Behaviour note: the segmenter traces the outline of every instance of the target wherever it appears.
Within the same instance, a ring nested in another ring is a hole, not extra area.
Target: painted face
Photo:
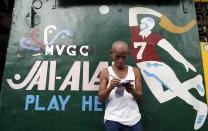
[[[146,22],[142,21],[141,21],[140,25],[140,29],[143,30],[147,28],[148,28],[148,26]]]
[[[125,62],[128,56],[129,52],[126,50],[114,50],[113,52],[112,50],[111,56],[113,60],[116,67],[121,68],[125,66]]]
[[[142,30],[149,30],[149,31],[155,26],[155,22],[153,18],[149,17],[144,17],[146,18],[141,19],[140,28]]]

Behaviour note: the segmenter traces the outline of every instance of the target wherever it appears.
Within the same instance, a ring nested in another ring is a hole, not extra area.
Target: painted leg
[[[200,103],[199,108],[197,110],[197,115],[195,120],[194,129],[197,130],[202,127],[206,119],[207,115],[207,110],[208,112],[207,105],[203,103]]]
[[[200,95],[200,96],[204,96],[205,94],[205,89],[203,83],[203,79],[201,75],[200,74],[198,75],[197,76],[182,83],[182,86],[188,90],[192,88],[195,88]]]
[[[207,110],[208,112],[207,106],[208,105],[204,103],[195,98],[187,89],[188,88],[183,88],[183,84],[181,84],[179,80],[177,78],[173,73],[169,72],[169,76],[171,76],[171,81],[169,78],[162,75],[158,74],[158,78],[163,81],[164,84],[165,82],[169,89],[172,90],[176,95],[177,96],[183,100],[188,104],[193,106],[193,107],[197,112],[197,114],[194,125],[194,129],[196,130],[202,127],[206,119],[207,115]],[[198,80],[203,79],[199,77],[201,76],[196,76],[195,79],[200,79]],[[189,85],[190,87],[190,84]]]
[[[143,70],[141,72],[143,76],[143,77],[147,84],[149,88],[153,94],[160,103],[163,103],[168,101],[176,97],[176,94],[170,90],[169,89],[165,91],[163,90],[163,86],[161,85],[165,84],[159,79],[158,78],[155,74],[151,73],[147,72],[149,71]]]

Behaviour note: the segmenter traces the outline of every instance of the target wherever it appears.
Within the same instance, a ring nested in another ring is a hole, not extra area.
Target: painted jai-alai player
[[[131,51],[137,65],[140,69],[145,81],[153,94],[157,99],[161,103],[167,102],[175,97],[178,97],[183,100],[190,105],[197,111],[197,115],[195,120],[194,129],[196,130],[202,127],[206,119],[207,115],[207,105],[203,102],[195,98],[188,90],[192,88],[195,88],[201,96],[205,96],[205,90],[202,81],[202,76],[198,75],[195,77],[184,82],[181,82],[177,77],[174,71],[165,63],[161,61],[156,52],[155,47],[158,46],[165,50],[178,62],[184,65],[187,72],[191,69],[196,72],[195,67],[184,58],[167,40],[158,34],[152,31],[155,25],[155,20],[150,17],[145,17],[141,19],[140,24],[138,24],[137,15],[152,15],[160,18],[160,26],[169,31],[175,33],[182,33],[187,31],[192,28],[195,23],[196,22],[192,21],[183,28],[181,27],[174,27],[172,23],[167,19],[167,17],[154,10],[147,8],[139,7],[129,8],[129,21],[130,31],[132,35],[131,40]],[[166,92],[163,90],[163,86],[167,88]]]

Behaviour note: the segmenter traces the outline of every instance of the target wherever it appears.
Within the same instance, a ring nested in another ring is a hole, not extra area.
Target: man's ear
[[[131,53],[131,51],[128,51],[128,55],[132,54]]]
[[[109,53],[109,54],[112,58],[112,49]]]

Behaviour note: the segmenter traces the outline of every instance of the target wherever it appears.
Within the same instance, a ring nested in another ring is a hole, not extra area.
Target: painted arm
[[[129,26],[138,26],[137,15],[142,14],[147,14],[159,17],[163,16],[158,12],[154,10],[148,8],[140,7],[132,7],[134,8],[130,8],[129,11]]]
[[[147,14],[155,16],[160,18],[160,23],[158,24],[166,30],[173,33],[183,33],[188,31],[195,26],[197,22],[196,21],[195,19],[194,19],[188,23],[184,26],[178,26],[174,24],[169,20],[167,16],[163,15],[160,13],[156,11],[149,8],[139,7],[134,7],[129,9],[129,26],[138,26],[137,15],[140,14]]]
[[[165,50],[177,61],[183,64],[186,69],[187,73],[189,70],[189,69],[194,70],[192,71],[196,72],[196,70],[194,66],[190,63],[176,50],[167,40],[163,39],[158,42],[158,46],[159,46]]]

